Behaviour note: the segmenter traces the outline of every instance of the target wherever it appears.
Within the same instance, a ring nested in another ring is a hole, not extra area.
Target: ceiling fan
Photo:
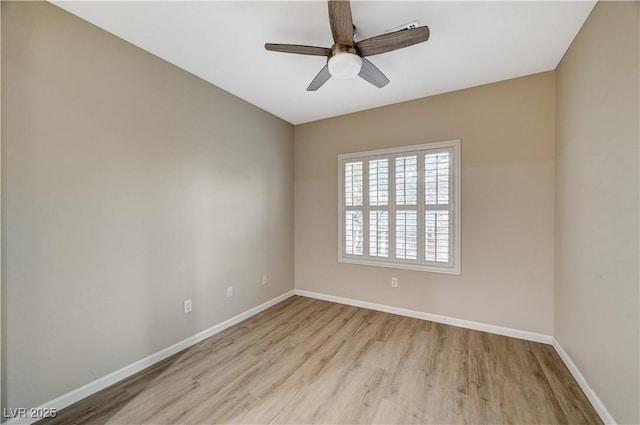
[[[328,0],[329,20],[334,43],[331,48],[300,45],[266,43],[265,48],[270,51],[321,56],[327,56],[327,63],[320,71],[308,86],[306,91],[316,91],[331,77],[343,79],[359,76],[376,87],[381,88],[389,83],[388,78],[365,57],[388,52],[423,42],[428,40],[430,32],[427,26],[405,29],[377,36],[356,42],[354,40],[355,26],[353,25],[350,4],[348,0]]]

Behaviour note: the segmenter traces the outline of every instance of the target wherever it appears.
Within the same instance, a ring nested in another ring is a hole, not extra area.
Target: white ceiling
[[[444,1],[355,1],[351,3],[353,19],[357,28],[356,41],[383,33],[387,30],[417,19],[432,30],[430,39],[425,43],[368,58],[392,80],[385,88],[378,89],[357,77],[349,80],[331,79],[316,92],[307,92],[306,87],[325,63],[326,58],[270,52],[264,49],[264,42],[314,45],[328,47],[332,45],[326,2],[322,1],[188,1],[52,1],[58,6],[294,124],[302,123],[427,96],[550,70],[555,68],[594,6],[596,1],[508,1],[496,2],[476,1],[466,2]]]

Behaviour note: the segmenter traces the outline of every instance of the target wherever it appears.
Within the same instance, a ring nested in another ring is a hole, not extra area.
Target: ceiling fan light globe
[[[351,53],[341,53],[343,54],[338,54],[331,57],[328,62],[328,68],[331,75],[336,78],[341,79],[348,79],[354,77],[359,74],[362,66],[362,60],[358,55]]]

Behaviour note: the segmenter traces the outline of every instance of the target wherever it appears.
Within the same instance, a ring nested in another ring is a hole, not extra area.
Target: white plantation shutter
[[[395,258],[402,260],[418,260],[418,185],[418,154],[412,155],[403,155],[395,157],[395,207],[396,211],[395,218],[396,222],[395,231]]]
[[[369,204],[372,206],[388,206],[389,190],[389,160],[385,158],[383,159],[379,159],[369,160]]]
[[[430,262],[450,264],[450,225],[449,218],[453,213],[450,198],[450,183],[452,179],[451,173],[452,169],[451,164],[452,154],[451,150],[432,153],[425,153],[424,161],[425,213],[425,225],[424,229],[425,251],[425,261]]]
[[[339,155],[340,173],[340,242],[339,261],[450,273],[459,273],[459,141],[451,141],[401,148]]]
[[[418,245],[417,241],[418,235],[417,211],[413,210],[396,210],[396,228],[395,243],[396,249],[395,254],[396,258],[406,260],[417,260],[418,256]]]
[[[346,162],[344,169],[344,204],[345,208],[344,215],[344,229],[345,241],[344,250],[347,255],[363,256],[364,252],[364,181],[364,161]]]
[[[418,186],[418,158],[416,154],[412,156],[403,156],[395,158],[395,171],[396,205],[412,205],[417,206]]]
[[[424,155],[425,165],[425,201],[427,205],[432,205],[436,204],[445,205],[449,205],[449,201],[450,163],[450,151],[431,154],[428,153]]]
[[[346,243],[345,249],[347,254],[352,255],[363,255],[364,233],[363,213],[360,211],[347,210],[345,213]]]
[[[427,210],[425,213],[425,240],[426,244],[425,251],[425,260],[428,261],[449,263],[449,211],[439,211]]]
[[[370,230],[369,237],[369,255],[372,257],[389,257],[389,216],[388,211],[369,211],[369,226]]]
[[[389,258],[389,241],[390,237],[389,226],[389,158],[379,158],[368,160],[368,185],[369,233],[369,257]]]
[[[347,207],[359,206],[363,205],[363,161],[358,161],[345,164],[345,198],[344,202]]]

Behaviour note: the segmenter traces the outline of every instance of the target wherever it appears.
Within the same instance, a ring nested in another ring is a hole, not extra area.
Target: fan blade
[[[301,54],[308,55],[325,56],[329,56],[332,50],[328,48],[301,45],[281,44],[265,43],[265,49],[269,51],[273,51],[287,53]]]
[[[430,32],[427,26],[417,28],[402,30],[373,37],[356,43],[356,48],[359,52],[361,56],[369,56],[384,53],[417,44],[428,40]]]
[[[385,86],[389,83],[389,79],[374,65],[370,61],[365,58],[362,58],[362,67],[360,72],[358,75],[365,80],[378,88],[381,88]]]
[[[312,81],[306,90],[309,91],[315,91],[319,89],[324,83],[330,79],[331,75],[328,69],[328,65],[325,65]]]
[[[349,0],[328,0],[329,19],[333,38],[335,43],[344,45],[353,46],[353,24]]]

